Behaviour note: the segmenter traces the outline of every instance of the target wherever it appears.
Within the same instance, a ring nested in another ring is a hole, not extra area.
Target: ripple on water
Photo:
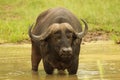
[[[24,75],[26,73],[22,71],[13,71],[15,72],[10,72],[5,75],[8,76],[15,76]]]

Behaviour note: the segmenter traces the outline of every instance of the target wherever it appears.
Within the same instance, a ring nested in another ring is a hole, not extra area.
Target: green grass
[[[0,43],[9,42],[16,42],[28,39],[28,34],[27,36],[29,25],[30,25],[34,23],[38,15],[43,11],[49,8],[58,7],[64,7],[68,9],[74,13],[79,19],[82,18],[84,19],[88,22],[89,26],[89,30],[93,31],[96,30],[101,30],[111,32],[116,32],[120,35],[120,13],[119,8],[120,10],[120,4],[119,0],[0,0]],[[117,35],[117,40],[120,37],[119,35],[118,37]],[[113,37],[112,37],[113,39],[115,38]],[[116,37],[116,34],[114,34],[115,35]]]

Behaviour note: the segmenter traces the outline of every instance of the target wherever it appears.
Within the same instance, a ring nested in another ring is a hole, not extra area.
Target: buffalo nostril
[[[67,53],[69,54],[67,55],[72,54],[72,48],[68,47],[70,48],[62,48],[61,52],[62,50],[62,53]]]

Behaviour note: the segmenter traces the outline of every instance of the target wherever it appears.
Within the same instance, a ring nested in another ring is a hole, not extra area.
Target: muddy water
[[[119,45],[115,45],[112,41],[101,41],[97,42],[85,43],[85,44],[81,46],[81,52],[79,64],[79,68],[77,74],[77,75],[68,76],[66,72],[61,74],[56,72],[52,75],[46,75],[43,69],[42,62],[39,67],[39,71],[37,72],[33,72],[31,71],[30,50],[30,44],[18,44],[20,45],[14,44],[8,44],[0,45],[0,80],[120,80],[120,47]]]

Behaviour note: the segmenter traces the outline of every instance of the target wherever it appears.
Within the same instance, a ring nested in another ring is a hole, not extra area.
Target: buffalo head
[[[72,46],[75,40],[77,39],[81,39],[87,32],[88,28],[87,23],[83,20],[82,20],[85,25],[85,28],[83,32],[76,32],[73,28],[69,23],[54,23],[48,27],[48,28],[45,32],[40,35],[35,35],[31,33],[32,25],[29,30],[29,35],[33,41],[38,43],[41,44],[41,42],[46,42],[47,44],[48,49],[51,49],[49,50],[54,52],[52,53],[57,53],[54,55],[57,55],[61,57],[62,58],[69,58],[73,55],[72,51],[73,52]]]

